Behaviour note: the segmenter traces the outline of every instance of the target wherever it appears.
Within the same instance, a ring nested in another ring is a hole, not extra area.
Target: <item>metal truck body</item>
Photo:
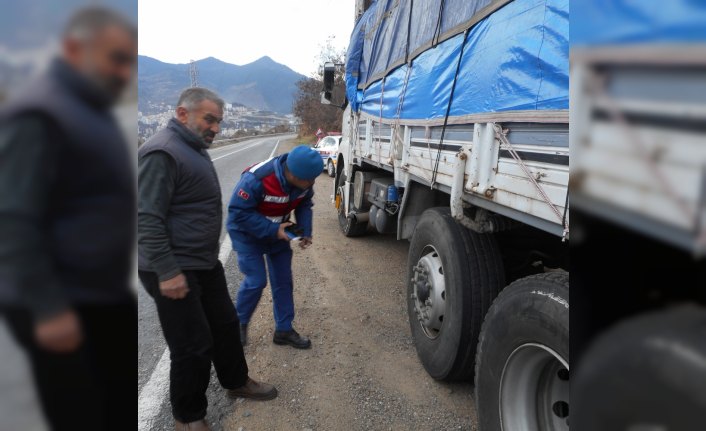
[[[419,2],[377,0],[358,16],[345,63],[347,106],[343,112],[342,137],[337,160],[333,200],[341,230],[348,237],[375,231],[411,241],[406,274],[401,275],[407,285],[407,303],[411,331],[420,360],[431,377],[441,380],[475,379],[479,422],[482,430],[503,429],[568,429],[569,348],[568,327],[568,241],[570,236],[568,205],[569,161],[568,0],[454,0]],[[333,64],[325,65],[322,102],[330,103]],[[364,252],[364,240],[350,250],[351,256]]]

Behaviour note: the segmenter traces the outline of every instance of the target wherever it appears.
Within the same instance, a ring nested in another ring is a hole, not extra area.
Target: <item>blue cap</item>
[[[294,176],[303,180],[312,180],[318,177],[323,172],[323,162],[319,153],[309,147],[304,145],[300,145],[293,149],[289,154],[286,160],[286,165],[289,170]]]

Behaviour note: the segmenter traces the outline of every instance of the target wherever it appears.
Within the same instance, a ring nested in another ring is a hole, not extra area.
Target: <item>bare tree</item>
[[[340,108],[332,105],[324,105],[320,103],[321,98],[320,94],[323,88],[323,76],[321,70],[317,70],[310,78],[304,78],[297,82],[297,90],[293,104],[293,112],[301,121],[300,136],[312,135],[319,128],[325,131],[340,131],[342,115]],[[345,99],[345,90],[344,67],[345,50],[337,50],[333,45],[333,36],[329,36],[326,40],[325,44],[320,46],[321,50],[319,57],[321,66],[326,62],[331,62],[342,65],[337,69],[333,94],[333,102],[342,105]]]

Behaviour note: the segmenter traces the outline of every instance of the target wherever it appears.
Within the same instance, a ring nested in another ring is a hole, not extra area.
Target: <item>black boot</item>
[[[300,336],[296,331],[292,329],[291,331],[275,331],[273,339],[273,343],[280,345],[289,345],[296,348],[301,349],[307,349],[311,347],[311,341],[306,337]]]
[[[240,332],[241,344],[242,346],[246,346],[247,344],[247,324],[240,324]]]

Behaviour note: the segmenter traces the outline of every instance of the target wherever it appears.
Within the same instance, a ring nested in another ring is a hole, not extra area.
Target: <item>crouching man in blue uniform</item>
[[[234,190],[229,206],[227,228],[237,255],[239,267],[244,276],[237,296],[236,309],[240,322],[241,340],[244,346],[247,342],[247,327],[267,282],[266,259],[272,292],[275,324],[273,343],[303,349],[311,347],[311,340],[298,334],[291,325],[294,318],[293,286],[291,265],[292,251],[285,228],[291,225],[290,217],[293,210],[298,225],[303,230],[299,244],[303,250],[312,243],[312,209],[313,185],[323,169],[323,163],[318,153],[306,146],[299,146],[290,152],[262,162],[246,170]]]

